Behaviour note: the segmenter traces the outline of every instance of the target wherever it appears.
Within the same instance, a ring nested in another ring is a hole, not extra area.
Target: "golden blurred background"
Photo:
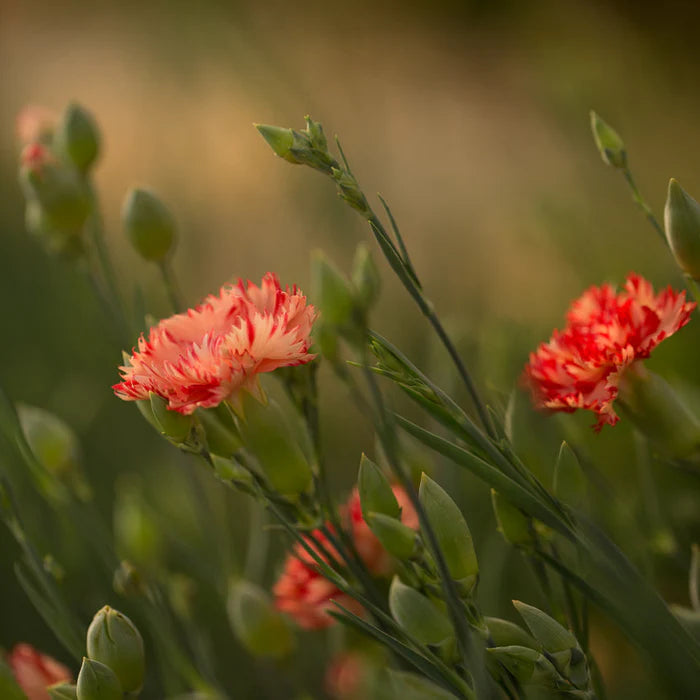
[[[235,276],[257,279],[267,270],[277,271],[283,282],[309,287],[309,251],[321,247],[346,271],[357,241],[370,239],[363,221],[343,204],[323,177],[275,158],[253,127],[253,121],[301,128],[307,112],[338,136],[365,192],[381,192],[393,209],[428,293],[451,329],[483,388],[499,397],[511,391],[529,351],[560,324],[569,301],[591,284],[621,281],[633,269],[660,285],[680,283],[674,263],[632,201],[620,175],[602,163],[590,136],[588,110],[595,109],[623,135],[640,188],[660,216],[669,176],[676,177],[690,194],[700,195],[700,92],[695,88],[700,60],[696,31],[700,10],[694,2],[654,3],[486,0],[399,3],[167,2],[41,2],[0,0],[0,173],[1,199],[0,295],[5,299],[0,350],[0,383],[13,399],[45,406],[70,422],[84,440],[87,468],[108,513],[116,474],[158,464],[144,477],[156,492],[178,456],[164,448],[129,409],[110,394],[121,352],[84,281],[65,263],[48,257],[23,231],[23,203],[16,177],[15,115],[26,103],[60,110],[73,99],[94,112],[104,134],[104,150],[97,172],[110,247],[125,291],[139,280],[156,315],[168,309],[155,271],[132,251],[119,226],[119,209],[128,187],[145,184],[159,193],[177,215],[181,233],[174,264],[190,304]],[[659,470],[661,513],[679,528],[677,549],[657,562],[658,582],[675,602],[686,602],[687,544],[700,535],[695,479]],[[448,386],[454,381],[424,322],[381,261],[385,293],[372,323]],[[449,467],[437,465],[460,493],[476,537],[499,563],[483,575],[485,605],[499,606],[508,598],[525,596],[509,578],[518,568],[495,542],[484,487],[456,480]],[[373,435],[329,376],[324,398],[327,449],[337,456],[337,487],[343,491],[352,483],[361,449],[371,449]],[[60,650],[12,580],[13,543],[1,533],[0,646],[28,637],[60,655]],[[633,512],[645,509],[637,489],[629,487],[632,437],[624,425],[594,437],[588,416],[569,422]],[[656,697],[639,661],[609,624],[599,622],[595,634],[613,697]],[[697,405],[700,365],[694,358],[700,334],[693,324],[654,357],[653,363]],[[560,437],[558,423],[529,415],[522,448],[545,475]]]

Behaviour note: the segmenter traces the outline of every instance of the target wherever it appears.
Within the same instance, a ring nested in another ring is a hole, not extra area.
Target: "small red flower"
[[[300,626],[309,629],[319,629],[333,624],[333,619],[326,612],[336,609],[331,601],[335,601],[357,614],[363,613],[361,606],[318,572],[314,559],[298,542],[285,562],[284,569],[273,589],[277,607],[292,616]],[[376,576],[385,576],[391,572],[391,559],[362,517],[359,496],[356,488],[345,507],[348,529],[358,553],[369,571]],[[395,485],[394,493],[402,509],[402,522],[409,527],[418,529],[418,518],[405,491]],[[326,562],[326,554],[342,563],[336,550],[322,532],[315,530],[312,534],[325,552],[319,550],[310,538],[305,541]]]
[[[656,294],[648,281],[635,274],[629,274],[624,290],[618,293],[608,284],[589,288],[570,308],[567,315],[567,325],[563,331],[555,331],[549,342],[543,343],[531,355],[524,372],[524,382],[530,388],[535,406],[539,408],[572,412],[579,407],[598,413],[597,431],[605,424],[614,425],[619,419],[613,407],[621,374],[633,363],[646,358],[659,343],[672,335],[687,323],[696,304],[685,301],[685,292],[676,293],[669,287]]]
[[[52,658],[37,651],[31,645],[24,643],[16,644],[6,659],[17,682],[29,700],[49,700],[48,687],[57,683],[65,682],[72,683],[72,676],[67,667]]]
[[[367,678],[369,671],[369,664],[366,656],[356,651],[350,651],[340,653],[333,657],[327,669],[324,680],[325,688],[329,696],[335,700],[349,700],[363,697],[366,690]]]
[[[142,335],[127,365],[120,367],[123,381],[113,386],[116,395],[123,400],[147,400],[151,391],[166,400],[170,409],[188,415],[198,407],[209,408],[231,398],[244,387],[254,392],[259,374],[272,371],[277,368],[305,364],[316,356],[309,353],[311,328],[316,316],[314,308],[296,287],[283,289],[274,273],[266,273],[259,288],[251,282],[245,286],[241,279],[235,286],[223,286],[218,296],[210,295],[197,307],[163,320],[151,329],[147,341]]]

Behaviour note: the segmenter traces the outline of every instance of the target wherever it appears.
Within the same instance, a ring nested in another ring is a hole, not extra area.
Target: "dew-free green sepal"
[[[123,700],[124,692],[116,675],[112,669],[101,662],[84,657],[77,681],[77,700]]]

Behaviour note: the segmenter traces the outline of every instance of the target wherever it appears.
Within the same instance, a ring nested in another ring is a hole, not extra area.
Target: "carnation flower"
[[[218,296],[210,295],[197,307],[163,320],[151,329],[147,339],[142,335],[127,365],[119,367],[123,381],[113,386],[116,395],[124,400],[147,400],[151,391],[168,401],[168,408],[183,414],[190,414],[198,407],[209,408],[231,398],[241,389],[255,390],[259,374],[283,367],[305,364],[316,356],[309,353],[310,332],[317,313],[296,287],[282,289],[274,273],[266,273],[259,287],[249,281],[246,287],[240,279],[236,285],[222,287]]]
[[[334,619],[326,613],[334,608],[333,600],[359,615],[363,610],[356,601],[340,590],[318,572],[314,559],[301,544],[297,543],[285,563],[284,570],[273,589],[278,609],[291,615],[302,628],[317,629],[331,625]],[[385,576],[391,572],[391,559],[362,517],[359,494],[356,488],[345,507],[348,528],[357,552],[369,571],[375,576]],[[393,486],[394,493],[402,509],[402,522],[409,527],[418,528],[417,515],[405,491],[397,486]],[[336,550],[321,531],[315,530],[312,537],[319,542],[323,550],[336,560],[342,562]],[[310,538],[305,541],[325,562],[328,558],[315,545]]]
[[[72,677],[68,668],[49,656],[40,653],[27,643],[21,643],[16,645],[8,655],[7,660],[17,682],[29,700],[49,700],[49,694],[46,687],[63,682],[72,682]]]
[[[590,410],[598,414],[597,431],[605,424],[614,425],[619,419],[613,406],[621,376],[632,364],[646,358],[661,341],[672,335],[687,323],[696,304],[685,301],[685,292],[676,293],[669,287],[656,294],[648,281],[635,274],[629,274],[624,290],[618,293],[608,284],[589,288],[569,309],[566,328],[562,331],[555,331],[548,343],[542,343],[531,356],[524,373],[525,383],[529,386],[536,407],[571,412],[579,408]]]
[[[325,673],[324,686],[329,696],[335,700],[350,700],[365,697],[368,693],[368,683],[371,672],[371,666],[366,655],[355,651],[337,653],[331,660]]]

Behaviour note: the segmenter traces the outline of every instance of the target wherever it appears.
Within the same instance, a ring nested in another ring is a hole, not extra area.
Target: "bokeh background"
[[[138,280],[155,316],[168,312],[155,270],[138,258],[120,231],[119,209],[130,186],[149,185],[172,207],[182,231],[173,264],[191,304],[237,275],[257,280],[267,269],[308,288],[310,250],[321,247],[346,271],[357,242],[370,239],[364,223],[336,197],[328,180],[275,158],[252,126],[253,121],[301,127],[307,112],[340,137],[355,173],[368,194],[379,190],[391,204],[427,290],[484,390],[498,403],[511,393],[529,351],[560,323],[569,301],[592,283],[619,282],[633,269],[660,285],[681,283],[673,262],[632,201],[620,175],[602,163],[589,135],[588,112],[593,107],[623,134],[640,188],[660,216],[670,175],[692,194],[700,195],[700,92],[695,88],[700,60],[696,28],[700,13],[695,3],[474,0],[414,3],[152,2],[36,2],[0,0],[0,296],[3,300],[0,382],[11,398],[53,410],[74,428],[82,440],[85,467],[108,526],[120,497],[145,502],[160,531],[148,556],[182,575],[195,570],[200,584],[186,594],[193,613],[211,621],[209,653],[220,677],[242,697],[280,697],[232,638],[218,608],[225,581],[245,557],[248,503],[228,493],[156,437],[133,408],[111,395],[122,348],[85,281],[69,264],[50,257],[23,230],[23,200],[17,182],[14,116],[28,102],[60,110],[72,99],[92,109],[104,133],[104,150],[97,172],[110,246],[127,299]],[[700,536],[700,482],[696,476],[653,463],[654,487],[645,488],[638,474],[633,436],[624,424],[594,436],[590,416],[549,419],[533,414],[521,399],[516,434],[520,450],[547,481],[562,435],[578,444],[617,496],[606,502],[606,523],[633,557],[643,539],[653,540],[657,556],[640,561],[671,601],[686,604],[689,544]],[[486,488],[411,446],[411,455],[458,495],[475,535],[482,564],[481,596],[484,612],[510,616],[509,599],[539,600],[536,587],[495,531]],[[21,480],[20,462],[11,445],[0,443],[2,464],[15,475],[29,530],[65,565],[71,598],[85,620],[105,601],[129,609],[110,592],[110,581],[91,567],[81,546]],[[382,261],[384,292],[372,324],[459,396],[451,369],[416,310]],[[333,460],[336,491],[342,498],[353,482],[361,450],[373,453],[373,434],[339,385],[323,373],[324,443]],[[19,551],[4,529],[0,533],[0,646],[25,640],[69,660],[15,582],[12,565]],[[596,615],[593,644],[614,698],[659,697],[645,663],[612,626]],[[699,329],[693,324],[656,352],[651,364],[700,409]],[[270,584],[283,556],[283,538],[275,537],[261,581]],[[319,685],[323,664],[310,653],[299,662],[302,675]],[[319,634],[303,643],[320,652],[327,640]],[[196,498],[210,499],[203,511]]]

